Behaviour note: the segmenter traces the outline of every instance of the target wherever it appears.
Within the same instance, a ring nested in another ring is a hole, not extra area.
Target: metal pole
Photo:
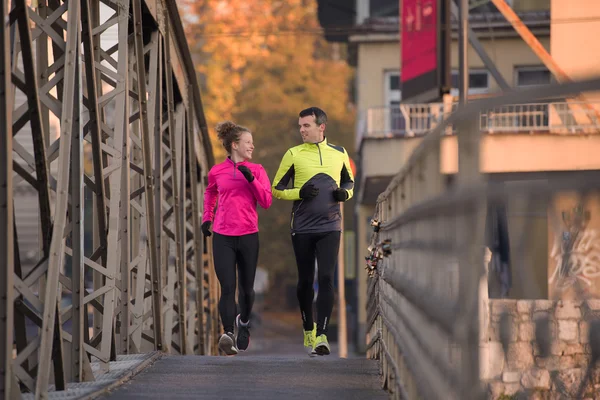
[[[120,266],[121,288],[120,292],[121,298],[120,307],[120,329],[119,342],[117,345],[117,351],[121,354],[129,354],[130,317],[131,301],[129,290],[131,284],[129,266],[131,258],[130,253],[131,240],[130,233],[130,228],[131,224],[130,220],[131,210],[130,195],[131,191],[130,172],[130,146],[129,134],[134,135],[129,124],[130,114],[130,98],[126,97],[124,102],[127,104],[125,125],[124,132],[122,139],[121,156],[121,179],[119,213],[119,226],[120,238],[118,244],[118,254],[120,251]],[[131,84],[131,76],[128,69],[128,75],[125,79],[128,86]],[[131,46],[126,51],[132,56]],[[139,94],[140,100],[143,94]],[[116,309],[114,313],[119,313]]]
[[[100,360],[102,369],[107,370],[110,361],[115,359],[114,316],[116,312],[116,282],[121,262],[119,250],[123,244],[119,239],[122,224],[126,223],[120,209],[129,205],[121,204],[121,190],[129,190],[129,187],[123,188],[122,168],[129,169],[129,158],[127,152],[128,131],[129,125],[129,43],[128,39],[129,5],[129,0],[119,0],[114,3],[117,7],[116,13],[118,36],[118,59],[116,68],[117,72],[115,101],[114,128],[112,136],[112,148],[115,152],[107,166],[114,169],[109,178],[109,209],[107,251],[107,267],[103,287],[105,291],[101,329],[102,335],[100,339]]]
[[[2,1],[0,12],[0,20],[2,24],[0,28],[0,226],[4,227],[0,233],[0,388],[0,400],[7,400],[11,398],[11,394],[17,390],[12,373],[13,331],[13,268],[14,262],[13,255],[13,219],[12,156],[12,103],[10,98],[11,78],[11,71],[9,34],[8,2]]]
[[[503,91],[511,90],[511,88],[497,68],[493,61],[488,55],[472,28],[468,27],[467,31],[468,33],[468,40],[471,45],[483,62],[485,66]],[[457,5],[454,0],[451,0],[451,7],[452,15],[458,19],[460,15],[459,7]]]
[[[149,249],[150,252],[154,251],[155,263],[150,262],[151,271],[151,280],[153,308],[153,322],[152,326],[154,331],[155,348],[162,351],[166,349],[164,342],[163,297],[163,283],[164,279],[161,247],[163,231],[162,218],[162,202],[163,192],[162,183],[163,157],[162,134],[162,101],[163,97],[162,88],[162,41],[159,31],[154,31],[151,35],[149,73],[149,90],[150,96],[148,110],[149,114],[148,125],[149,139],[154,144],[151,149],[154,155],[152,168],[148,172],[152,174],[154,205],[148,205],[154,207],[154,234],[153,249]]]
[[[197,162],[195,152],[193,108],[193,96],[189,95],[192,91],[192,86],[188,85],[188,108],[186,129],[188,142],[188,162],[190,174],[189,178],[192,203],[192,215],[193,235],[194,247],[193,245],[196,280],[196,302],[197,322],[198,334],[197,332],[198,350],[198,355],[206,355],[204,332],[205,332],[204,315],[204,279],[203,246],[202,234],[200,228],[200,209],[198,187],[198,179]],[[189,328],[194,329],[191,325]]]
[[[465,337],[459,339],[461,343],[461,362],[464,378],[461,389],[462,398],[477,399],[483,398],[479,385],[479,282],[482,271],[483,253],[480,238],[483,205],[484,201],[480,200],[470,211],[457,218],[457,243],[458,249],[459,273],[458,302],[460,310],[456,318],[456,324],[468,327]],[[481,182],[483,178],[480,172],[480,135],[477,117],[464,120],[459,126],[458,147],[459,170],[457,179],[459,186],[475,185]]]
[[[459,186],[474,183],[480,178],[479,167],[479,133],[475,120],[471,121],[464,121],[458,125],[458,151],[459,165],[458,180]],[[478,303],[472,295],[471,290],[477,295],[478,279],[473,277],[472,262],[471,256],[477,251],[476,246],[471,244],[466,250],[459,253],[459,303],[462,308],[462,314],[459,322],[468,326],[474,322],[473,314],[478,314]],[[461,364],[466,377],[462,384],[462,394],[466,398],[478,398],[477,386],[479,382],[478,343],[478,324],[475,329],[477,333],[473,336],[471,328],[466,338],[462,340]],[[460,0],[459,11],[459,103],[464,106],[468,100],[469,78],[468,53],[468,22],[469,0]],[[472,230],[477,224],[477,209],[472,215],[464,216],[458,220],[458,233],[463,240],[471,234],[471,238],[477,237]]]
[[[62,365],[62,342],[59,325],[58,338],[53,335],[56,322],[61,319],[57,309],[59,297],[59,275],[64,260],[65,240],[64,236],[66,224],[69,193],[69,176],[72,132],[75,125],[75,94],[80,89],[77,74],[81,71],[77,69],[78,57],[78,44],[80,43],[79,28],[80,15],[78,2],[70,3],[67,25],[67,35],[65,59],[63,93],[63,106],[61,118],[61,132],[58,165],[56,208],[48,265],[47,282],[44,298],[43,325],[41,336],[39,365],[35,391],[35,400],[47,398],[48,394],[48,381],[52,362],[54,357],[55,375],[63,372],[57,370],[57,362]]]
[[[469,4],[468,0],[460,0],[459,11],[460,16],[459,19],[459,39],[458,43],[459,49],[459,104],[467,104],[469,84],[468,53],[468,22]]]
[[[147,92],[146,85],[146,74],[144,66],[144,53],[142,31],[142,12],[140,0],[133,0],[132,4],[134,23],[134,39],[137,73],[138,92],[140,95],[141,130],[140,134],[142,145],[143,161],[144,169],[146,217],[147,230],[148,250],[150,257],[150,268],[152,281],[158,283],[159,281],[159,268],[157,250],[155,243],[156,237],[154,184],[152,170],[152,156],[150,143],[151,139],[148,116],[148,106],[145,94]],[[157,285],[152,292],[153,304],[153,322],[155,345],[156,350],[162,350],[162,295]],[[138,279],[144,279],[145,274],[138,274]]]
[[[27,95],[28,109],[23,115],[13,114],[13,136],[26,126],[28,119],[30,124],[35,164],[35,172],[37,184],[33,186],[38,193],[40,235],[39,240],[41,253],[45,259],[49,256],[49,251],[52,232],[52,224],[48,176],[49,178],[45,140],[49,140],[47,125],[44,119],[48,116],[43,112],[48,109],[41,106],[40,98],[42,94],[37,91],[41,86],[38,81],[34,67],[35,59],[33,52],[30,28],[30,18],[29,13],[25,0],[13,1],[13,11],[16,15],[16,22],[19,33],[19,45],[23,62],[23,75],[25,80],[18,85],[26,88],[25,93]],[[17,356],[27,347],[26,323],[27,318],[23,309],[27,307],[23,301],[23,296],[19,296],[16,304],[14,320],[17,345]],[[45,263],[38,264],[34,271],[29,272],[28,277],[39,276],[39,297],[43,297],[46,282],[44,272],[47,267]],[[20,281],[23,277],[19,255],[19,249],[16,222],[14,228],[14,272]],[[30,174],[16,163],[13,168],[22,177],[26,179]],[[35,354],[24,365],[33,365],[37,362]],[[59,385],[63,383],[59,372],[55,376]],[[38,58],[44,63],[44,56],[40,54]],[[12,55],[16,56],[18,51],[13,49]],[[16,93],[17,88],[13,87],[12,94]],[[19,69],[14,64],[13,69]],[[27,388],[33,390],[32,385]],[[58,329],[54,334],[59,334]],[[30,376],[26,371],[25,375]]]
[[[93,16],[94,4],[93,0],[81,0],[81,31],[84,53],[83,61],[85,69],[86,85],[87,91],[89,120],[87,125],[89,130],[89,138],[91,142],[94,181],[88,184],[93,193],[92,203],[94,210],[92,219],[94,251],[90,261],[97,262],[100,258],[102,267],[107,268],[107,236],[106,193],[103,172],[105,155],[103,158],[102,147],[103,143],[101,130],[102,109],[97,101],[92,101],[102,95],[100,75],[96,73],[95,61],[99,61],[99,42],[92,34],[95,21]],[[83,334],[84,341],[90,343],[88,320],[88,310],[89,302],[83,302],[84,329]],[[98,288],[103,276],[94,269],[93,274],[94,289]],[[94,306],[94,316],[91,324],[97,323],[99,330],[101,313]],[[85,370],[83,380],[93,379],[93,374],[87,374]],[[84,362],[89,363],[89,357],[83,355]],[[84,295],[88,295],[84,288]]]
[[[103,151],[101,145],[110,143],[108,138],[104,139],[101,127],[105,120],[106,114],[103,107],[95,102],[99,108],[96,117],[98,121],[98,139],[95,141],[92,135],[92,146],[96,189],[95,191],[93,221],[94,230],[93,237],[94,248],[102,248],[102,266],[108,269],[108,216],[107,212],[109,188],[109,184],[104,174],[104,168],[109,165],[109,154]],[[101,34],[93,34],[94,27],[100,27],[100,0],[89,0],[89,18],[91,43],[90,48],[97,51],[88,53],[91,58],[86,57],[86,70],[96,71],[95,63],[100,64],[105,57],[102,51],[100,38]],[[103,315],[100,307],[93,307],[93,335],[91,342],[99,341],[101,334]],[[87,91],[90,98],[94,92],[97,99],[109,93],[109,88],[103,88],[102,74],[94,72],[96,89],[92,92]],[[95,269],[92,273],[93,279],[93,292],[100,290],[104,284],[104,275]],[[90,113],[90,132],[94,134],[92,117]],[[83,43],[86,56],[88,52],[85,50],[86,42]],[[88,75],[86,71],[86,79],[89,83]],[[98,190],[103,189],[102,195]],[[101,211],[101,204],[104,205]],[[97,342],[94,347],[98,346]]]
[[[47,158],[44,140],[48,140],[47,125],[44,117],[46,108],[41,108],[40,97],[46,95],[38,92],[39,85],[37,81],[36,72],[33,66],[34,62],[31,34],[29,26],[29,14],[26,4],[23,0],[13,1],[13,19],[19,28],[19,46],[11,55],[15,57],[20,48],[24,71],[13,76],[14,82],[27,96],[28,108],[24,113],[15,110],[13,116],[14,122],[12,129],[14,135],[30,121],[31,130],[34,152],[36,178],[31,177],[31,175],[17,163],[14,164],[15,171],[31,184],[38,193],[41,235],[40,242],[44,260],[49,258],[52,230],[47,163]],[[34,271],[30,271],[24,283],[18,252],[19,248],[16,233],[16,226],[13,226],[14,260],[14,274],[20,285],[31,286],[36,279],[39,284],[39,298],[45,298],[47,280],[44,275],[47,267],[43,261],[36,266]],[[60,316],[57,302],[55,306],[57,312],[54,325],[54,333],[51,358],[54,366],[55,389],[63,390],[65,386],[65,367],[63,363],[62,338]],[[19,355],[24,349],[23,343],[26,339],[25,330],[25,320],[28,306],[23,302],[23,296],[20,296],[15,305],[18,309],[14,319],[17,336],[17,351]],[[20,381],[30,390],[34,390],[35,382],[29,374],[29,369],[26,365],[25,370],[19,368],[17,373],[21,372]],[[16,93],[16,87],[12,87],[11,94]],[[31,362],[35,363],[35,356],[31,356]],[[44,55],[40,54],[38,60],[44,59]],[[20,81],[19,75],[23,76],[26,80]],[[19,72],[16,64],[12,67]],[[63,93],[59,91],[59,95],[62,99]],[[63,85],[59,80],[61,89]],[[76,110],[73,115],[78,115]]]
[[[85,290],[84,279],[84,189],[83,175],[84,171],[83,161],[83,132],[81,128],[80,109],[82,103],[81,90],[76,90],[74,96],[74,106],[73,133],[71,144],[71,206],[70,210],[72,246],[72,274],[71,278],[72,300],[72,332],[70,376],[69,381],[79,382],[83,381],[84,335],[84,319],[88,315],[85,311],[84,294]],[[81,65],[78,57],[76,65],[76,79],[81,80],[79,73]],[[82,87],[80,81],[77,87]]]
[[[339,355],[340,358],[347,358],[348,353],[347,344],[347,322],[346,309],[345,286],[345,271],[344,248],[344,204],[340,202],[341,223],[340,242],[338,258],[338,321],[338,333]]]
[[[173,204],[175,219],[175,266],[178,276],[178,305],[180,345],[180,354],[187,354],[185,342],[186,332],[185,319],[186,321],[186,309],[185,311],[186,297],[185,289],[186,285],[185,262],[181,259],[182,249],[182,217],[181,213],[182,205],[182,196],[179,189],[178,172],[179,165],[177,139],[179,136],[180,131],[176,129],[176,123],[175,118],[180,119],[182,114],[175,115],[175,105],[173,89],[173,80],[172,67],[170,57],[170,46],[171,28],[167,18],[164,38],[165,44],[165,73],[166,85],[168,126],[171,158],[171,184]]]

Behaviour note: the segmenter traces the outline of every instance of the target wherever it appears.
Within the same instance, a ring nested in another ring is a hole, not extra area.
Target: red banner
[[[401,81],[405,82],[419,76],[436,69],[437,65],[438,27],[438,0],[402,0],[401,19]]]

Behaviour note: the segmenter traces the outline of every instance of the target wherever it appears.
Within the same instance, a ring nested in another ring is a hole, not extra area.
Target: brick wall
[[[553,399],[574,397],[584,376],[590,357],[590,347],[588,343],[588,325],[586,321],[594,315],[600,315],[600,300],[591,300],[584,304],[576,301],[528,300],[506,300],[490,299],[482,303],[480,323],[480,372],[482,381],[488,385],[489,397],[494,400],[526,397],[536,399]],[[550,321],[552,337],[551,355],[546,358],[540,357],[535,340],[535,320],[546,315]],[[500,316],[505,309],[511,317],[512,327],[510,334],[510,342],[506,358],[500,341],[499,324]],[[593,384],[587,386],[584,398],[600,398],[600,372],[595,371],[592,376]]]

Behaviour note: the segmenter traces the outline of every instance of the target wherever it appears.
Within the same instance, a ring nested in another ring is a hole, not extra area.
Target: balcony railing
[[[585,134],[600,133],[600,103],[567,102],[515,104],[499,107],[480,113],[480,127],[482,132],[491,134],[498,133],[545,133],[568,134]],[[457,104],[430,103],[428,104],[408,104],[393,108],[389,107],[369,108],[358,122],[358,143],[365,137],[408,137],[421,136],[432,130],[457,108]],[[448,134],[454,133],[449,129]]]

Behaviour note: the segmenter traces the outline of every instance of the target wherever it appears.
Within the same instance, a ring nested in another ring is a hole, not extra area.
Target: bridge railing
[[[373,232],[366,268],[369,272],[367,332],[368,357],[380,359],[385,386],[396,399],[472,399],[530,393],[541,388],[558,393],[567,386],[564,368],[573,368],[555,350],[576,343],[590,343],[590,347],[577,344],[579,374],[567,395],[578,398],[593,385],[588,382],[599,356],[597,306],[594,302],[599,296],[589,291],[590,274],[580,277],[582,270],[591,266],[570,258],[580,244],[589,218],[586,208],[597,209],[600,180],[595,174],[545,175],[542,179],[493,177],[480,173],[481,116],[512,107],[517,102],[535,102],[547,97],[574,96],[600,87],[600,80],[550,86],[473,102],[456,110],[427,134],[407,162],[378,199],[372,222]],[[497,245],[498,235],[487,236],[499,228],[497,214],[508,205],[512,213],[510,221],[512,288],[521,290],[509,300],[496,299],[492,289],[494,284],[505,283],[506,267]],[[553,287],[549,294],[544,269],[536,269],[528,247],[533,236],[546,247],[549,236],[556,239],[561,257],[550,257],[544,247],[540,253],[543,261],[554,260],[559,273],[556,280],[571,284]],[[440,171],[440,140],[451,129],[458,135],[458,172],[450,185]],[[564,328],[572,325],[579,326],[575,337],[565,337]],[[561,213],[559,204],[573,206],[574,213]],[[557,308],[564,307],[578,309],[567,315]],[[596,242],[586,240],[582,247],[591,248]],[[531,380],[532,376],[548,376],[547,380]],[[588,118],[596,118],[595,111],[589,111]],[[590,107],[582,102],[579,107]]]
[[[0,399],[15,399],[25,392],[34,393],[36,399],[48,397],[48,390],[65,390],[70,383],[94,380],[92,362],[105,371],[121,355],[159,351],[175,354],[216,354],[216,337],[220,329],[217,308],[218,290],[211,262],[210,247],[199,232],[202,197],[207,174],[213,158],[196,77],[175,1],[114,0],[48,1],[32,6],[24,0],[2,1],[0,37],[0,223],[0,375]]]

